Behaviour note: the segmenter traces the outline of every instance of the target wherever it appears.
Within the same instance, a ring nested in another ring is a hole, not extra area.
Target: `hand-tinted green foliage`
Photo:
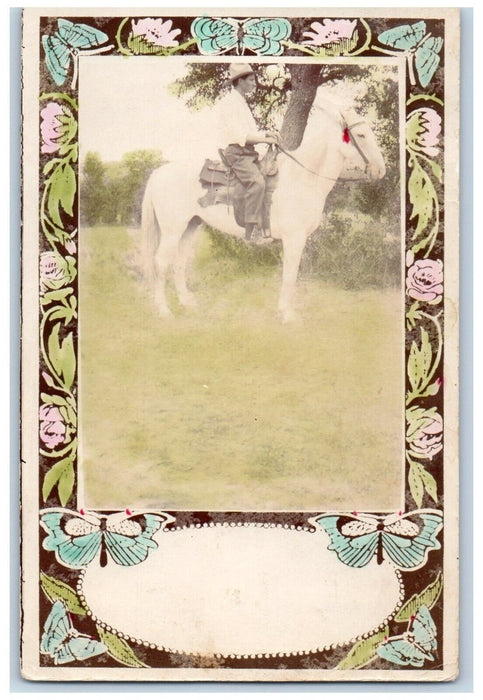
[[[333,283],[345,289],[358,289],[366,287],[388,287],[399,284],[400,278],[400,237],[389,236],[385,223],[379,222],[369,215],[365,216],[347,209],[331,210],[324,218],[324,222],[308,240],[304,253],[301,265],[302,272],[315,275],[325,281]]]
[[[81,204],[81,219],[89,225],[100,224],[139,224],[143,192],[148,178],[152,171],[163,163],[162,154],[156,150],[139,150],[124,154],[120,162],[104,164],[97,153],[87,153],[82,173],[80,198]]]
[[[88,152],[86,156],[83,168],[80,193],[81,203],[81,216],[88,225],[93,225],[101,220],[101,214],[104,204],[106,193],[106,180],[105,167],[101,160],[100,156],[96,153]]]
[[[324,64],[314,71],[314,64],[278,64],[252,64],[257,80],[257,91],[248,100],[260,128],[273,128],[275,117],[283,113],[288,105],[291,114],[291,107],[310,101],[309,110],[317,87],[324,84],[332,85],[343,79],[360,77],[366,70],[354,65],[341,66]],[[172,84],[171,90],[174,95],[185,98],[188,108],[198,110],[217,101],[230,87],[228,76],[228,63],[196,63],[189,66],[187,75]],[[296,125],[300,136],[305,128],[305,123],[300,123]]]

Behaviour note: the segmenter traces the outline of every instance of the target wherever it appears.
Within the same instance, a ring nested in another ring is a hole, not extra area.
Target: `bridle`
[[[345,128],[349,133],[353,144],[366,165],[366,169],[369,164],[369,160],[365,154],[362,150],[358,142],[356,137],[352,133],[352,129],[362,124],[366,124],[366,120],[360,120],[349,126],[347,123]]]
[[[302,163],[289,152],[278,144],[275,145],[277,149],[296,163],[306,171],[318,177],[335,182],[356,182],[360,181],[360,178],[332,178],[313,171]],[[343,132],[347,131],[350,136],[350,140],[363,160],[366,166],[365,171],[366,172],[369,165],[369,160],[361,148],[355,136],[351,133],[354,128],[362,124],[366,124],[366,121],[362,119],[354,123],[349,126],[341,113],[344,125]]]

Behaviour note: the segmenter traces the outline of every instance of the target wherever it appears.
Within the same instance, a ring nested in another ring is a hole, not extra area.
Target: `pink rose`
[[[58,104],[54,102],[50,102],[41,110],[40,115],[42,120],[40,128],[42,140],[43,142],[41,150],[42,153],[55,153],[60,147],[58,140],[61,134],[62,123],[57,119],[63,112],[62,107]]]
[[[432,413],[427,412],[421,415],[420,419],[412,425],[407,436],[411,451],[420,458],[427,458],[431,459],[442,450],[442,440],[443,422],[441,416],[437,413],[433,411]]]
[[[42,142],[41,152],[49,154],[53,153],[59,150],[62,145],[68,143],[75,135],[77,131],[77,125],[70,109],[66,106],[62,106],[55,102],[50,102],[40,111],[41,121],[40,127]]]
[[[40,430],[40,438],[45,445],[50,449],[54,449],[58,445],[65,441],[66,433],[66,427],[60,411],[56,406],[44,404],[39,408]]]
[[[303,36],[308,37],[308,40],[302,42],[303,44],[308,45],[321,46],[327,44],[339,42],[344,39],[350,39],[354,32],[358,20],[338,19],[339,20],[324,19],[322,23],[318,22],[312,22],[311,27],[312,31],[303,32]]]
[[[178,46],[179,42],[174,38],[181,33],[181,29],[172,29],[172,20],[163,21],[162,19],[145,18],[137,21],[132,20],[132,32],[133,36],[141,37],[147,42],[157,46],[166,47],[173,47]]]
[[[431,157],[437,156],[439,152],[439,136],[441,132],[441,118],[437,112],[433,109],[428,107],[416,110],[409,114],[407,122],[407,136],[409,145],[414,149],[421,152]]]
[[[422,259],[415,262],[409,269],[407,274],[406,283],[407,294],[411,297],[415,299],[433,304],[437,304],[442,300],[443,288],[443,263],[439,260]]]
[[[73,259],[69,258],[65,259],[57,251],[46,251],[41,254],[39,267],[40,277],[40,286],[42,293],[48,289],[56,290],[70,283],[75,276],[75,269],[73,265]]]

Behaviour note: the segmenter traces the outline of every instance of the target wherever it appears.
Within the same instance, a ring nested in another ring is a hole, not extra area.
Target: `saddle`
[[[198,200],[201,206],[205,207],[221,203],[230,205],[233,204],[233,187],[235,183],[236,177],[224,157],[222,149],[219,150],[221,160],[217,161],[216,160],[206,159],[201,171],[199,178],[203,188],[207,190],[206,194]]]
[[[240,226],[244,226],[243,213],[244,206],[239,206],[238,202],[243,198],[244,188],[226,160],[223,150],[219,148],[220,161],[206,159],[201,171],[199,178],[202,186],[207,192],[197,201],[202,207],[206,207],[218,204],[225,204],[233,207],[235,219]],[[272,196],[278,180],[277,150],[271,145],[260,162],[260,169],[265,178],[266,184],[264,205],[267,210],[267,218],[268,220]]]

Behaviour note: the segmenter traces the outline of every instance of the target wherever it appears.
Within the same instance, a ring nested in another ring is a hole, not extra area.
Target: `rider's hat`
[[[234,63],[236,64],[230,64],[229,69],[229,80],[232,82],[237,79],[254,73],[254,71],[249,64]]]

